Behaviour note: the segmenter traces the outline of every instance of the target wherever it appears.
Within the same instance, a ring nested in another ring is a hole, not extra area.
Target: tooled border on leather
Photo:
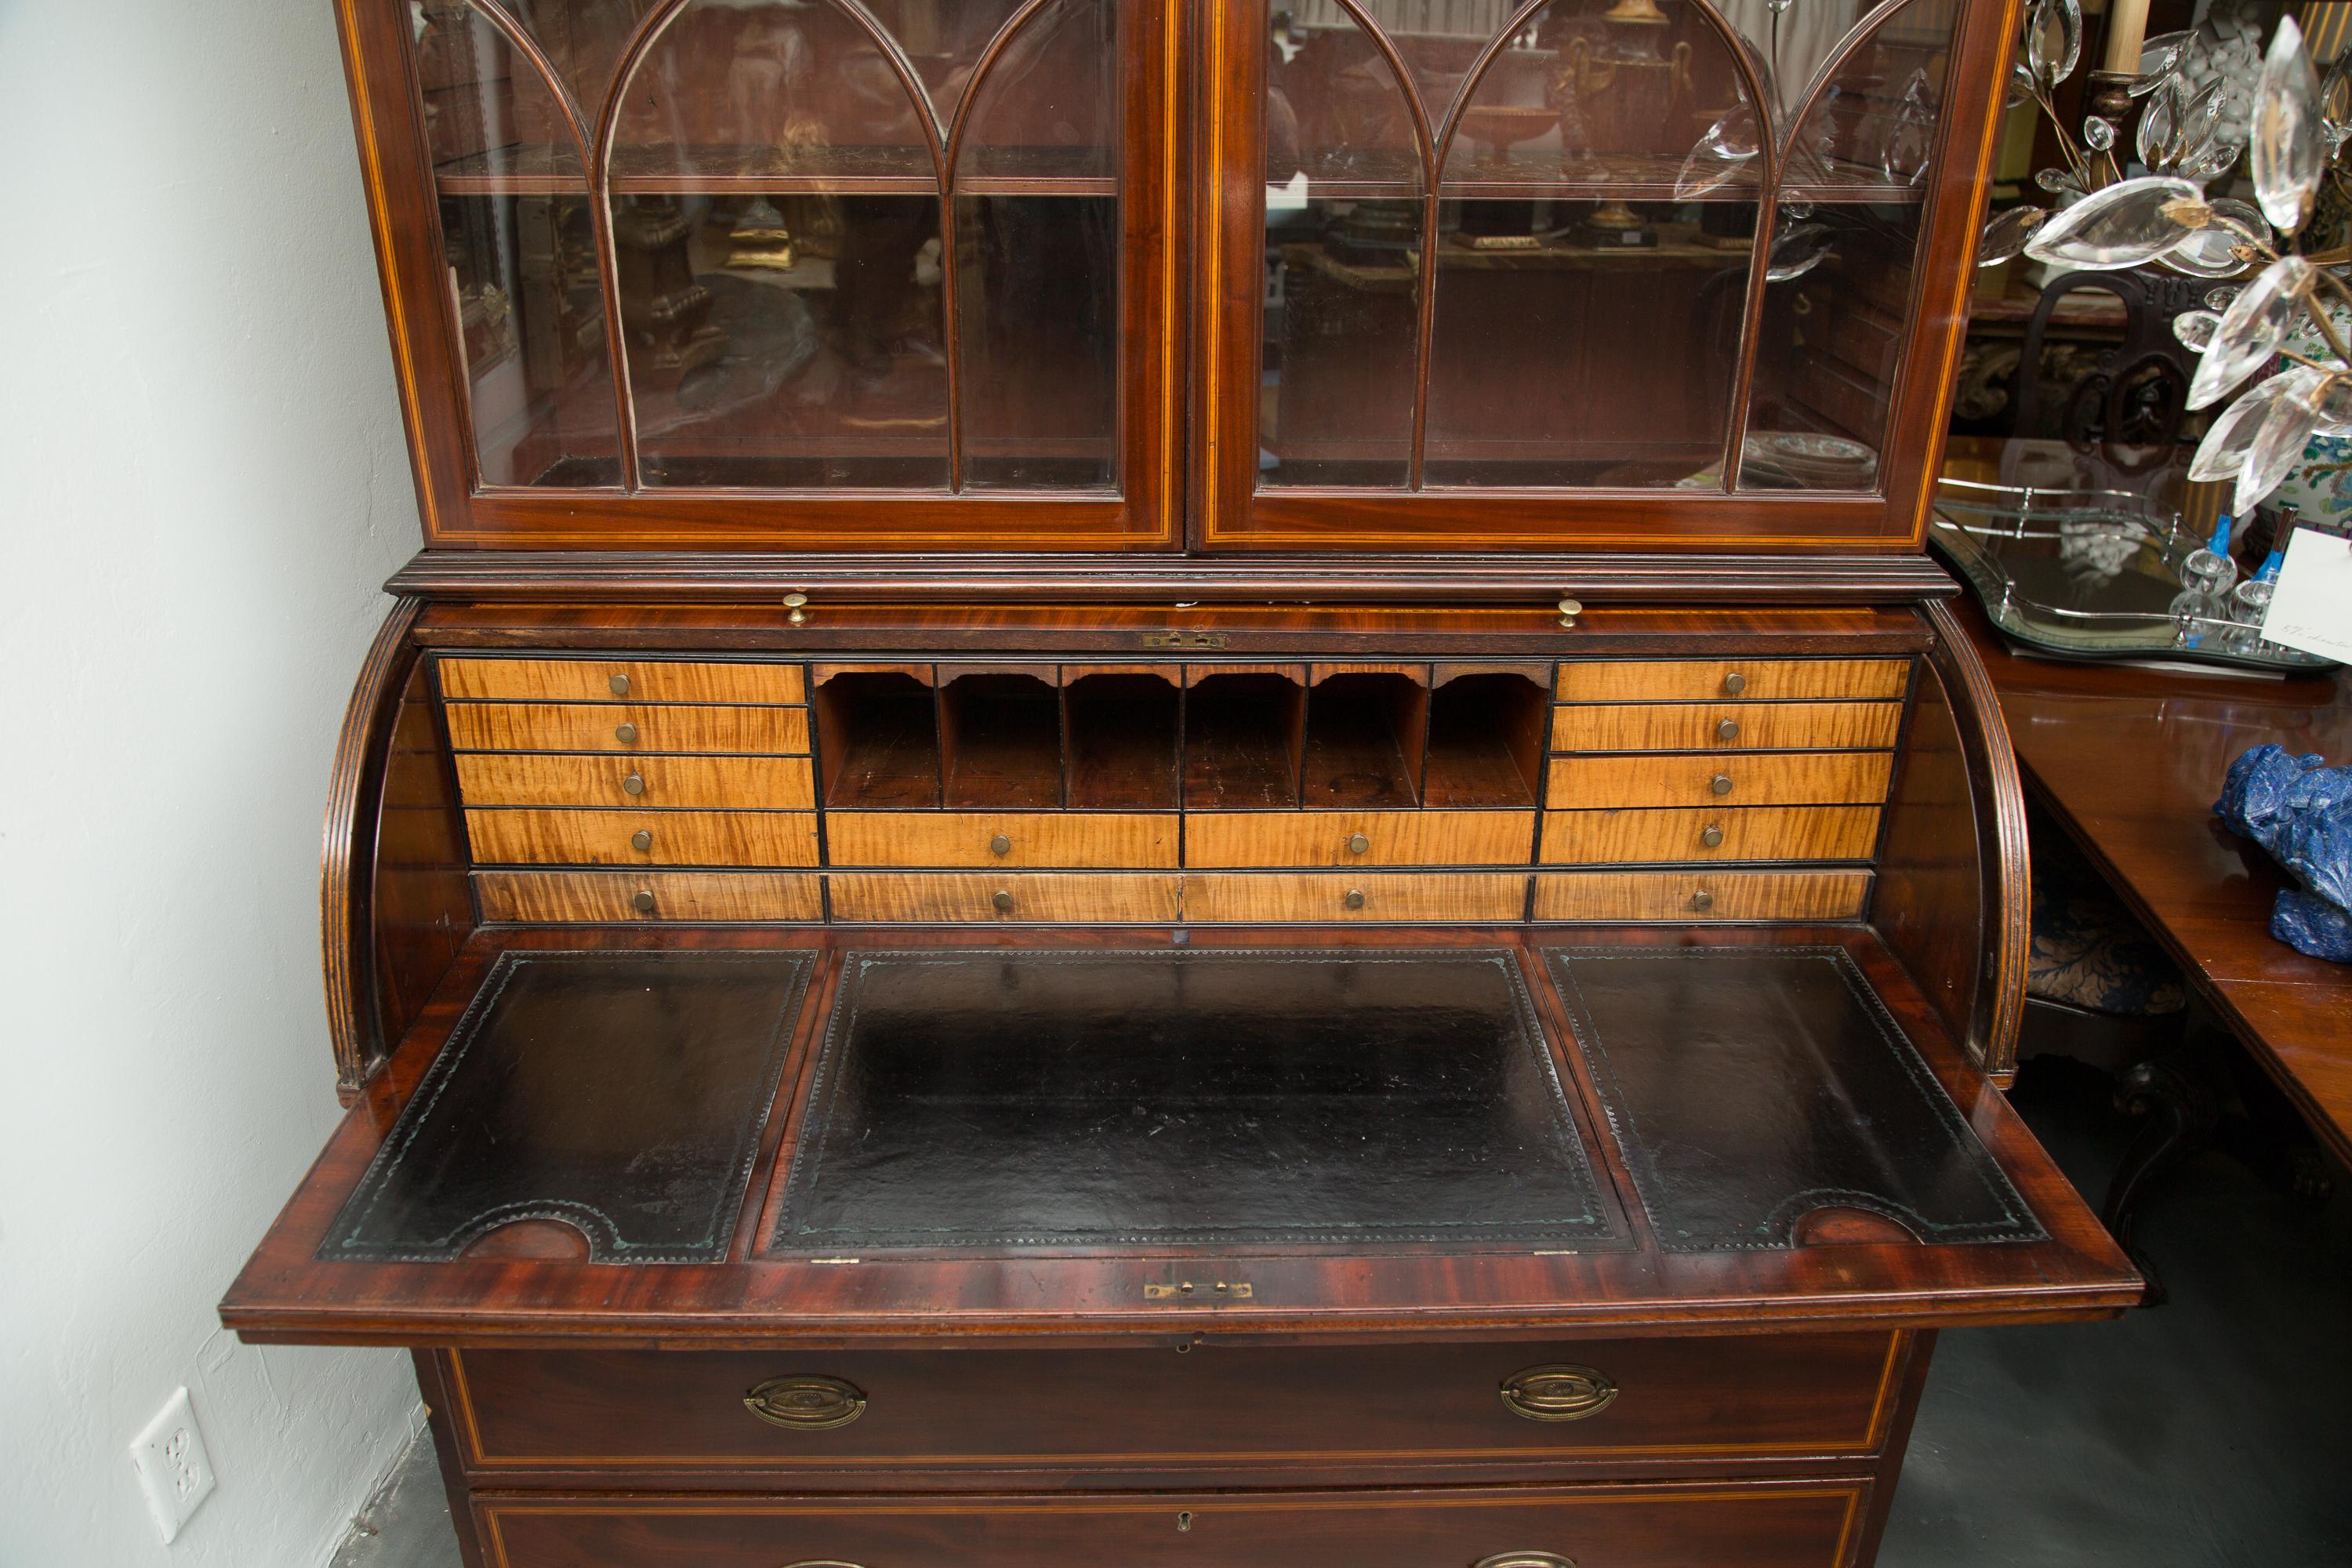
[[[1793,1249],[1789,1232],[1801,1215],[1828,1205],[1858,1208],[1902,1224],[1932,1243],[2022,1242],[2047,1239],[2047,1232],[1966,1121],[1879,996],[1870,988],[1843,947],[1818,946],[1716,946],[1640,952],[1599,948],[1552,948],[1545,955],[1566,1005],[1571,1030],[1601,1091],[1601,1110],[1634,1177],[1636,1194],[1662,1249],[1688,1252]],[[1604,962],[1675,959],[1690,955],[1759,954],[1825,959],[1875,1026],[1882,1041],[2006,1217],[2006,1221],[1937,1225],[1907,1206],[1876,1194],[1831,1187],[1804,1188],[1767,1212],[1759,1226],[1780,1231],[1778,1240],[1676,1241],[1651,1202],[1651,1192],[1664,1184],[1646,1144],[1633,1137],[1633,1117],[1570,961]]]
[[[843,955],[844,975],[814,1070],[779,1216],[767,1242],[768,1252],[798,1252],[841,1244],[843,1235],[855,1237],[859,1247],[918,1248],[945,1247],[1131,1245],[1240,1245],[1379,1242],[1406,1244],[1454,1240],[1486,1222],[1465,1221],[1386,1230],[1371,1226],[1314,1232],[1276,1230],[1263,1226],[1191,1230],[1168,1228],[1115,1234],[1083,1232],[1012,1235],[898,1227],[845,1231],[793,1231],[795,1215],[814,1190],[823,1165],[824,1135],[808,1136],[813,1125],[831,1130],[831,1103],[866,971],[876,965],[960,963],[992,958],[1060,964],[1174,958],[1181,962],[1229,958],[1288,963],[1403,963],[1461,959],[1497,966],[1507,983],[1517,1047],[1536,1061],[1551,1098],[1555,1142],[1564,1144],[1583,1196],[1580,1215],[1541,1222],[1545,1226],[1588,1226],[1591,1240],[1623,1240],[1601,1205],[1599,1184],[1518,965],[1507,949],[1453,949],[1429,952],[1377,952],[1357,949],[1186,947],[1043,952],[1034,949],[968,949],[927,953],[885,949],[850,951]]]
[[[784,1068],[791,1026],[797,1017],[814,964],[807,952],[699,952],[655,955],[583,950],[518,950],[503,952],[451,1032],[452,1046],[437,1057],[335,1221],[316,1256],[326,1261],[444,1262],[499,1226],[536,1218],[573,1225],[588,1241],[591,1261],[605,1263],[715,1262],[745,1203],[759,1145]],[[588,963],[616,958],[683,958],[744,963],[785,962],[793,971],[768,1040],[759,1090],[738,1131],[740,1152],[702,1239],[686,1247],[638,1247],[625,1240],[613,1218],[593,1204],[556,1197],[529,1198],[480,1211],[435,1242],[395,1247],[355,1240],[386,1194],[394,1170],[410,1151],[481,1034],[481,1026],[525,962]]]

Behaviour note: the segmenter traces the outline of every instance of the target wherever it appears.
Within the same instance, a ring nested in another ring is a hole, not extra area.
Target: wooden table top
[[[2030,785],[2183,967],[2190,982],[2254,1054],[2337,1156],[2352,1162],[2352,967],[2303,956],[2267,932],[2272,903],[2287,880],[2263,848],[2227,831],[2210,813],[2231,762],[2249,747],[2269,742],[2352,763],[2352,693],[2339,676],[2288,680],[2185,674],[2024,657],[2012,653],[1970,601],[1956,605],[1996,686],[2021,769]]]

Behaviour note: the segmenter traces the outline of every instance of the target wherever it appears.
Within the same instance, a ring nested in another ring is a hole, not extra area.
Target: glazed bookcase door
[[[1215,12],[1205,47],[1207,205],[1200,229],[1215,306],[1200,313],[1198,541],[1213,548],[1916,548],[1962,310],[2011,14],[2003,0],[1304,0],[1277,29],[1265,4],[1240,0]]]
[[[1174,26],[1161,0],[344,0],[344,26],[430,544],[520,547],[992,548],[1130,549],[1171,546],[1178,538],[1178,258],[1166,219],[1181,133],[1170,89]]]

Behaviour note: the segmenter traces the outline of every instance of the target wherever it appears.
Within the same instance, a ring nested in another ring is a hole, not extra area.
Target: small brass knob
[[[1724,833],[1720,825],[1710,823],[1702,829],[1700,839],[1703,846],[1708,848],[1720,847],[1724,840]]]
[[[631,904],[639,913],[649,914],[655,911],[656,904],[655,894],[649,889],[639,889],[632,896]]]
[[[794,592],[784,595],[782,602],[788,609],[788,624],[797,626],[807,624],[808,616],[805,608],[809,601],[807,595],[798,592]]]
[[[631,687],[630,678],[625,673],[616,673],[610,677],[608,682],[609,689],[614,695],[625,696],[629,693]]]
[[[1358,910],[1363,909],[1367,901],[1366,895],[1360,889],[1351,889],[1347,890],[1343,898],[1343,906],[1351,910]]]
[[[1736,740],[1740,732],[1740,727],[1734,719],[1725,718],[1718,721],[1715,729],[1716,738],[1720,742],[1727,743]]]
[[[1350,836],[1346,842],[1346,847],[1350,854],[1360,856],[1368,852],[1370,847],[1370,841],[1365,834],[1359,832]]]
[[[1727,673],[1723,680],[1723,689],[1728,694],[1736,696],[1745,691],[1748,684],[1747,678],[1740,672],[1735,670]]]
[[[1690,902],[1693,910],[1704,911],[1711,909],[1715,902],[1715,896],[1709,889],[1700,889],[1693,893]]]
[[[991,853],[1002,857],[1009,855],[1013,847],[1009,835],[999,833],[992,837],[990,843]]]
[[[1013,908],[1013,897],[1010,891],[999,889],[992,896],[992,902],[994,909],[1001,913],[1009,913]]]
[[[638,739],[638,731],[633,723],[625,722],[616,727],[614,733],[616,741],[621,744],[633,745],[636,743]]]
[[[1711,792],[1717,796],[1727,795],[1733,789],[1733,781],[1729,775],[1718,773],[1713,775],[1710,784]]]
[[[1564,597],[1558,602],[1559,624],[1563,629],[1574,629],[1577,616],[1583,609],[1580,601],[1571,597]]]
[[[639,796],[645,793],[646,784],[641,773],[633,772],[624,778],[622,787],[625,793],[632,796]]]
[[[630,842],[633,848],[641,852],[648,851],[652,848],[653,838],[649,829],[639,829],[632,835]]]

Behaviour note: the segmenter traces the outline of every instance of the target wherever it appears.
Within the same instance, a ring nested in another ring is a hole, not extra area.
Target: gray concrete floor
[[[2323,1208],[2298,1203],[2268,1187],[2227,1156],[2208,1152],[2187,1163],[2150,1198],[2140,1227],[2173,1292],[2169,1305],[2102,1323],[1954,1331],[1942,1335],[1880,1560],[1881,1568],[2002,1564],[2048,1568],[2305,1568],[2352,1564],[2352,1490],[2345,1431],[2352,1385],[2352,1183]],[[457,1552],[429,1442],[421,1438],[360,1519],[331,1568],[459,1568]],[[2096,1197],[2132,1130],[2108,1105],[2105,1079],[2068,1061],[2029,1062],[2014,1100],[2080,1188]]]

